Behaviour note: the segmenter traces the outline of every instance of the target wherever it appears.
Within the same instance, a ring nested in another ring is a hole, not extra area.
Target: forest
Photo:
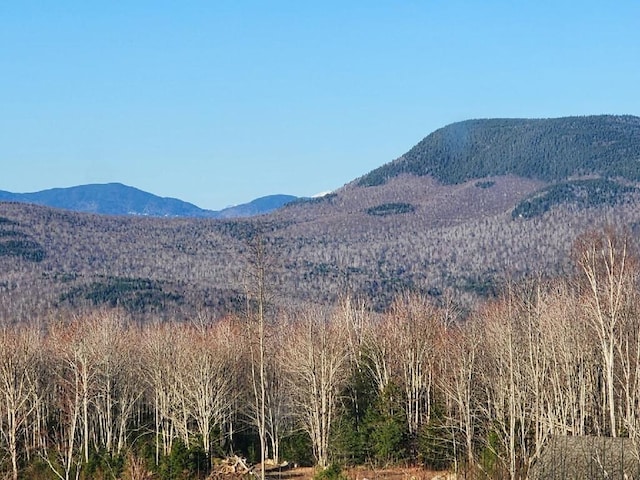
[[[456,184],[473,179],[503,175],[514,175],[554,182],[564,180],[572,176],[595,174],[608,178],[623,178],[633,181],[640,181],[640,169],[636,163],[628,162],[629,158],[637,158],[640,153],[640,117],[600,115],[596,116],[543,119],[487,119],[469,120],[448,125],[430,134],[398,159],[382,166],[361,177],[357,182],[362,186],[373,186],[380,185],[401,174],[429,175],[446,184]]]
[[[214,319],[204,308],[185,320],[138,321],[124,310],[106,306],[82,311],[58,309],[47,318],[20,321],[4,312],[0,332],[0,469],[7,478],[54,479],[172,479],[207,478],[222,458],[235,453],[255,464],[290,462],[300,465],[330,466],[411,464],[475,475],[469,478],[527,478],[547,442],[556,437],[589,435],[628,438],[639,455],[640,382],[639,263],[638,248],[629,232],[611,227],[583,233],[570,253],[571,271],[560,277],[535,276],[503,284],[498,295],[463,310],[448,291],[437,297],[407,292],[398,294],[387,309],[377,312],[364,300],[345,295],[332,305],[274,302],[272,285],[277,283],[268,244],[256,239],[246,251],[248,258],[244,279],[246,302],[241,312]]]

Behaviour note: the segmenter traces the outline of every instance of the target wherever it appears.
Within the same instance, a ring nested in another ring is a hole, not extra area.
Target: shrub
[[[300,432],[291,435],[283,439],[281,443],[281,458],[293,463],[303,466],[310,466],[314,464],[313,451],[309,436],[305,433]]]
[[[160,477],[164,480],[177,480],[199,478],[203,478],[208,474],[209,468],[209,463],[206,454],[201,446],[193,446],[189,448],[180,440],[176,440],[169,455],[161,459],[159,467],[159,471]]]
[[[339,464],[333,463],[328,467],[317,472],[314,476],[314,480],[348,480],[348,477],[343,473],[342,468]]]

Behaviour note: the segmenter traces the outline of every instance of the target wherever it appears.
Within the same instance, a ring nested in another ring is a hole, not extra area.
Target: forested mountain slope
[[[205,308],[220,312],[242,308],[253,241],[264,242],[268,259],[270,301],[288,303],[311,302],[328,303],[343,295],[364,296],[374,308],[384,309],[396,292],[410,290],[442,299],[449,290],[461,304],[494,294],[505,280],[528,275],[554,275],[570,269],[569,255],[578,234],[609,223],[640,231],[640,193],[634,176],[638,165],[638,118],[602,116],[572,119],[471,121],[464,152],[492,151],[465,175],[462,156],[424,157],[422,175],[408,170],[410,154],[371,173],[385,172],[383,182],[363,182],[367,175],[324,197],[294,202],[271,214],[255,218],[227,220],[114,217],[69,212],[18,203],[0,203],[0,291],[3,311],[22,319],[52,311],[117,305],[144,317],[186,318]],[[564,156],[554,156],[554,174],[541,163],[531,164],[518,145],[532,152],[532,137],[550,159],[556,143]],[[496,167],[488,161],[511,148],[515,153]],[[564,140],[572,130],[582,146],[571,155],[571,142]],[[562,126],[563,136],[551,135]],[[524,133],[520,144],[516,130]]]
[[[382,166],[359,179],[358,184],[363,186],[378,185],[400,174],[429,175],[444,183],[452,184],[489,176],[511,175],[547,181],[558,181],[574,176],[597,174],[606,177],[619,177],[634,181],[640,180],[640,118],[633,116],[602,116],[571,117],[551,119],[500,119],[470,120],[452,124],[433,132],[397,160]]]

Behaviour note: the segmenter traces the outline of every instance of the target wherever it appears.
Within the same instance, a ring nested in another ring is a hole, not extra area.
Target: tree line
[[[640,327],[638,311],[637,256],[629,236],[609,229],[580,237],[574,253],[575,276],[558,279],[539,278],[508,283],[499,297],[463,314],[446,294],[437,299],[409,293],[399,295],[387,311],[377,314],[364,303],[347,297],[331,307],[314,305],[274,307],[269,298],[269,264],[262,249],[258,249],[247,280],[247,312],[211,321],[203,311],[186,322],[136,322],[117,309],[102,309],[30,323],[13,323],[5,317],[0,333],[0,468],[11,478],[206,478],[218,458],[237,453],[256,463],[286,461],[319,465],[416,463],[435,468],[471,470],[493,478],[524,478],[548,439],[558,435],[626,436],[636,445],[639,438],[640,380]]]

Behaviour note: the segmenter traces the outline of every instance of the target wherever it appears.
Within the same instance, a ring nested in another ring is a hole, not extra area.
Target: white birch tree
[[[296,409],[303,427],[311,439],[315,459],[320,467],[327,467],[330,459],[329,445],[331,428],[336,415],[340,392],[348,376],[348,364],[349,352],[346,334],[340,321],[318,308],[309,307],[297,315],[297,320],[291,324],[290,346],[287,350],[286,371],[290,382],[290,388],[295,396]]]

